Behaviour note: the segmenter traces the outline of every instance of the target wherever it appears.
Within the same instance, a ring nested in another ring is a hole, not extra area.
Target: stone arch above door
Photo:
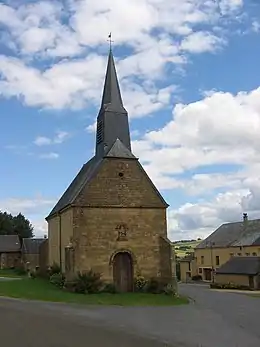
[[[132,251],[128,250],[130,249],[121,248],[123,249],[118,249],[113,252],[110,258],[109,265],[112,266],[113,264],[114,259],[118,252],[119,253],[129,253],[132,258],[133,265],[137,264],[136,263],[136,258]]]

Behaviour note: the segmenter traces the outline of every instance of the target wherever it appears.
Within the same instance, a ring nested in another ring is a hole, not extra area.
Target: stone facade
[[[5,253],[1,253],[0,256],[0,265],[1,269],[13,268],[21,265],[21,252],[7,252]]]
[[[244,274],[220,274],[216,274],[215,277],[215,282],[221,284],[234,284],[238,285],[245,286],[252,289],[259,290],[260,288],[260,275],[251,276]]]
[[[81,192],[75,202],[75,206],[71,207],[49,221],[49,258],[50,264],[56,261],[59,265],[59,246],[61,240],[62,264],[62,269],[65,270],[65,247],[72,241],[75,257],[75,271],[84,271],[92,268],[94,271],[101,272],[104,279],[108,281],[113,281],[113,257],[118,252],[127,252],[132,256],[134,276],[141,275],[147,278],[160,276],[163,281],[171,281],[172,273],[172,249],[171,244],[167,238],[166,211],[167,206],[158,193],[137,160],[117,159],[105,159],[99,171],[89,184]],[[60,219],[61,221],[61,239],[59,235]]]

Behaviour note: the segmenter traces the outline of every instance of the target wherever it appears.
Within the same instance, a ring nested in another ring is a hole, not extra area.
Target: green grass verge
[[[175,298],[164,294],[127,293],[125,294],[105,294],[107,293],[85,295],[66,292],[55,287],[46,280],[36,278],[34,279],[24,278],[18,281],[0,281],[0,296],[5,296],[9,297],[54,302],[60,302],[84,304],[103,305],[137,306],[166,306],[186,304],[188,303],[188,299],[184,297]]]
[[[15,273],[15,270],[9,269],[0,269],[0,277],[10,277],[17,278],[24,277],[24,275],[18,275],[16,271]]]

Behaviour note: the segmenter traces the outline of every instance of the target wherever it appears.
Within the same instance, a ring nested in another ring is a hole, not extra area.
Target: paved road
[[[212,291],[206,287],[195,285],[184,285],[180,286],[180,292],[194,298],[193,304],[177,307],[148,307],[144,308],[132,307],[80,307],[75,305],[55,304],[21,301],[0,298],[0,327],[1,345],[8,347],[17,347],[17,336],[19,336],[19,347],[70,347],[108,347],[112,346],[125,347],[158,347],[162,346],[185,347],[253,347],[260,345],[259,313],[260,309],[260,298],[252,298],[245,295]]]
[[[75,308],[70,308],[66,309],[66,306],[55,304],[51,305],[34,302],[30,302],[7,299],[0,298],[0,345],[6,347],[83,347],[161,347],[166,345],[159,342],[133,334],[129,334],[118,328],[114,329],[104,322],[94,319],[98,317],[94,310],[90,309],[85,312],[81,309]]]

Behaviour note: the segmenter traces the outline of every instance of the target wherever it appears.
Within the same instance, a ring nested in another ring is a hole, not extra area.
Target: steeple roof
[[[118,80],[115,65],[113,54],[111,49],[109,53],[109,54],[107,67],[104,86],[103,90],[103,94],[101,104],[101,109],[104,108],[108,108],[114,111],[122,112],[123,111],[127,112],[124,108],[122,99]]]
[[[109,51],[108,62],[106,72],[101,105],[97,120],[96,145],[96,157],[101,158],[105,157],[118,138],[124,146],[131,152],[131,146],[129,125],[127,112],[123,105],[121,94],[114,61],[112,50]]]

